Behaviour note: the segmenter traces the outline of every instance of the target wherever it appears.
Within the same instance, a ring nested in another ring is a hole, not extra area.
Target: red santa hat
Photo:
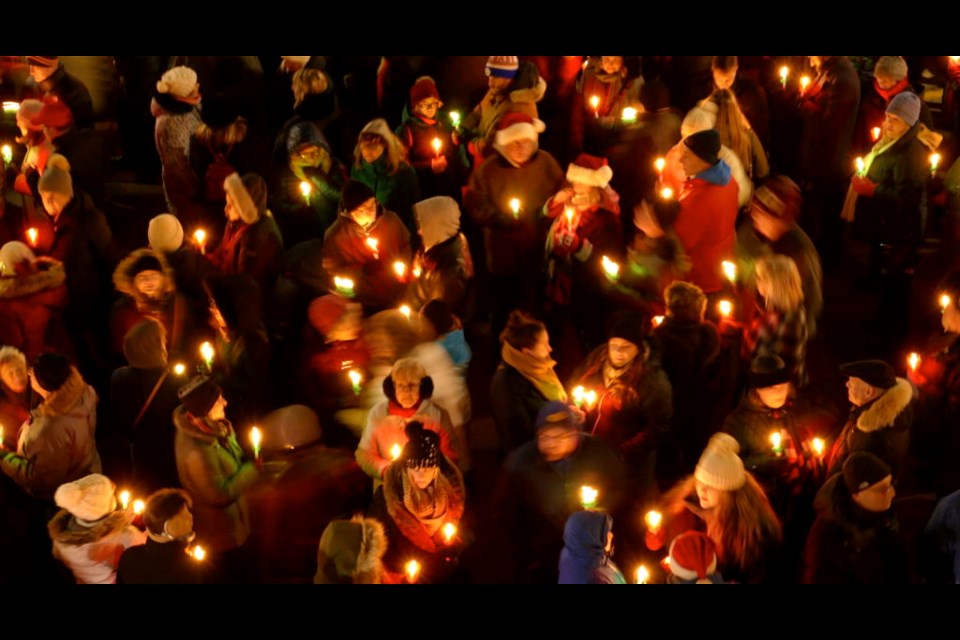
[[[509,112],[499,120],[495,143],[501,148],[514,141],[527,139],[537,141],[539,133],[545,132],[545,125],[543,121],[518,112]]]
[[[708,576],[716,572],[717,559],[714,543],[703,532],[689,531],[677,536],[670,545],[669,554],[669,569],[676,577],[686,581],[709,582]]]
[[[572,183],[578,183],[603,188],[607,186],[612,178],[613,173],[606,159],[583,153],[569,166],[566,175],[567,180]]]

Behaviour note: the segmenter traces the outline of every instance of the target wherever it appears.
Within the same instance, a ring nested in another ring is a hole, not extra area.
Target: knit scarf
[[[417,414],[421,406],[423,401],[421,400],[414,406],[410,408],[405,408],[393,400],[388,400],[388,413],[393,416],[404,418],[410,418]]]
[[[525,378],[549,401],[554,400],[567,401],[567,394],[554,371],[555,361],[549,358],[542,359],[533,357],[514,348],[506,342],[502,346],[501,355],[504,362],[515,369]]]
[[[894,86],[889,89],[882,89],[877,82],[874,78],[874,89],[888,104],[892,98],[906,90],[910,87],[908,79],[905,76],[901,81],[897,82]]]
[[[401,477],[404,507],[420,522],[428,534],[433,537],[443,524],[448,511],[448,498],[452,488],[450,482],[442,473],[438,473],[436,478],[430,486],[425,489],[420,489],[409,478],[408,473],[403,473]]]
[[[889,140],[882,138],[876,142],[871,150],[864,159],[864,168],[861,175],[865,176],[868,175],[870,167],[877,156],[885,152],[897,142],[902,136]],[[854,222],[855,216],[855,211],[858,194],[854,191],[852,183],[849,187],[841,213],[841,218],[848,222]]]

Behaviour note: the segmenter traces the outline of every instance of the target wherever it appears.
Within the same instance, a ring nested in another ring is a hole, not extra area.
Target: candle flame
[[[334,281],[335,287],[338,289],[350,290],[354,288],[354,283],[352,279],[335,276]]]
[[[455,127],[459,125],[461,117],[459,111],[451,111],[449,115],[451,120]]]
[[[625,107],[622,111],[622,120],[629,122],[636,121],[638,114],[638,110],[633,107]]]
[[[145,509],[145,501],[138,499],[133,502],[133,512],[138,515],[142,514]]]
[[[871,130],[871,136],[873,141],[875,142],[879,139],[882,132],[881,128],[879,127],[873,127]]]
[[[942,156],[938,153],[934,153],[930,155],[929,160],[932,169],[935,170],[938,166]]]
[[[810,77],[805,75],[800,78],[800,85],[801,91],[805,91],[806,89],[809,85],[811,81]]]
[[[453,523],[449,523],[444,524],[442,528],[442,534],[447,544],[451,543],[455,537],[457,533],[457,527]]]
[[[865,160],[861,157],[857,157],[855,160],[856,169],[858,173],[863,173],[865,166]]]
[[[214,348],[210,342],[205,341],[201,345],[199,350],[202,358],[208,363],[212,361],[214,357],[215,353]]]
[[[422,269],[420,265],[417,265],[413,268],[412,273],[414,277],[419,279],[422,274]]]
[[[736,281],[737,275],[737,268],[736,264],[730,261],[722,261],[722,269],[725,276],[732,283]]]
[[[415,560],[409,560],[405,565],[405,571],[406,575],[410,582],[415,582],[421,569],[420,563]]]
[[[378,240],[372,237],[368,237],[365,241],[369,248],[375,252],[377,252],[378,246]]]
[[[919,354],[915,352],[911,352],[908,357],[908,365],[912,371],[916,372],[921,361],[921,358]]]
[[[657,327],[661,325],[665,318],[663,315],[658,315],[653,317],[652,321],[654,326]]]
[[[206,552],[201,545],[195,545],[190,553],[193,558],[198,561],[203,561],[206,556]]]
[[[949,56],[950,60],[954,63],[960,63],[960,56]]]
[[[127,509],[131,498],[131,494],[129,490],[124,490],[119,493],[119,498],[120,504],[122,509]]]
[[[590,486],[584,485],[580,487],[580,496],[581,504],[585,507],[589,507],[595,505],[599,494],[598,490]]]
[[[186,366],[182,363],[176,363],[173,368],[174,375],[181,376],[186,372]]]
[[[786,66],[781,66],[779,70],[779,76],[782,81],[786,80],[789,74],[789,68]]]
[[[595,404],[596,404],[598,396],[597,392],[594,390],[588,390],[585,395],[585,403],[588,410],[592,409]]]
[[[599,96],[593,95],[595,96],[591,96],[590,101],[589,99],[590,104],[593,109],[597,109],[598,108],[600,103],[600,99]]]
[[[669,200],[673,198],[674,192],[672,188],[668,187],[665,187],[660,190],[660,194],[661,198],[665,200]]]
[[[582,386],[578,386],[573,389],[571,394],[575,404],[579,406],[584,402],[586,394],[585,388]]]
[[[402,452],[402,447],[398,444],[393,444],[390,451],[391,459],[395,461],[399,458]]]
[[[401,261],[395,261],[392,266],[394,271],[398,278],[404,278],[406,271],[406,264]]]
[[[516,198],[512,198],[509,202],[509,206],[511,211],[515,214],[519,214],[521,204],[520,200]]]
[[[350,370],[347,375],[350,380],[352,385],[358,386],[362,380],[362,376],[360,372],[356,370]]]
[[[620,265],[615,262],[611,260],[605,255],[602,258],[602,265],[603,269],[608,276],[615,279],[618,275],[620,270]]]
[[[728,300],[724,299],[719,301],[718,306],[721,315],[725,317],[729,317],[732,313],[733,309],[733,303]]]
[[[299,185],[299,189],[301,193],[304,197],[308,197],[312,191],[312,187],[310,183],[306,181],[301,181]]]
[[[942,311],[945,311],[950,305],[952,301],[951,297],[945,293],[940,295],[939,300],[939,304]]]
[[[774,449],[780,449],[782,444],[782,434],[778,431],[773,431],[770,436],[770,441]]]
[[[817,437],[812,439],[811,445],[814,452],[816,456],[822,458],[825,452],[825,441],[821,438]]]
[[[662,522],[662,514],[655,510],[651,510],[646,513],[644,519],[646,524],[649,529],[654,531],[658,529]]]
[[[401,305],[398,310],[402,314],[409,320],[410,319],[412,310],[411,309],[408,305]]]
[[[257,427],[255,426],[250,429],[250,441],[255,449],[259,449],[262,441],[262,431]]]
[[[572,223],[574,215],[574,210],[571,208],[566,208],[564,213],[566,217],[568,225],[572,227]]]
[[[197,244],[202,245],[205,243],[206,237],[206,233],[204,229],[198,229],[194,231],[193,237]]]
[[[20,107],[20,103],[13,101],[2,101],[2,108],[5,113],[14,113],[18,112]]]
[[[438,137],[437,139],[436,137],[432,139],[431,144],[433,148],[436,153],[439,153],[442,146],[442,142]]]
[[[4,144],[0,149],[0,153],[3,157],[5,161],[9,163],[12,158],[12,147],[8,144]]]
[[[666,160],[662,157],[658,157],[654,163],[656,169],[658,173],[662,173],[665,168]]]
[[[28,239],[31,245],[36,245],[38,240],[38,228],[32,227],[27,229],[27,233]]]
[[[640,565],[636,571],[636,584],[646,584],[648,581],[650,576],[649,571],[644,565]]]

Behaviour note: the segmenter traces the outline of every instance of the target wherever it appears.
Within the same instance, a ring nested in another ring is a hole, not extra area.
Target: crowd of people
[[[127,92],[118,121],[125,155],[157,190],[157,206],[134,212],[114,205],[106,129],[87,87],[54,55],[3,58],[4,150],[0,220],[0,503],[4,518],[0,582],[67,583],[707,583],[960,584],[960,317],[958,96],[960,57],[340,57],[336,56],[115,58]],[[851,301],[828,293],[847,280],[871,311],[846,363],[824,353],[829,335],[849,331]]]

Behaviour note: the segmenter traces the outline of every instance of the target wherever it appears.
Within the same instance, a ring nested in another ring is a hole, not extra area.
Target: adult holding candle
[[[75,116],[78,129],[92,129],[94,125],[94,113],[91,95],[86,86],[75,76],[68,72],[58,56],[27,56],[32,87],[37,92],[39,97],[56,97],[66,105]]]
[[[770,117],[767,94],[762,84],[755,79],[756,69],[748,68],[745,74],[739,74],[739,60],[737,56],[714,56],[711,63],[711,69],[714,81],[713,86],[714,92],[728,90],[734,95],[739,110],[764,147],[768,144],[770,137]],[[784,85],[789,73],[788,67],[786,76],[781,75],[783,68],[778,67],[778,77],[783,79]]]
[[[11,241],[0,247],[0,292],[0,333],[3,343],[23,351],[28,358],[33,358],[52,346],[67,353],[73,352],[61,316],[68,303],[65,281],[66,276],[63,264],[54,258],[46,257],[37,258],[28,246],[18,241]]]
[[[486,284],[490,299],[481,302],[483,307],[492,311],[494,332],[502,327],[510,310],[517,308],[531,308],[539,297],[537,293],[544,237],[538,226],[541,210],[547,200],[562,188],[564,176],[561,168],[553,156],[539,148],[538,135],[546,129],[543,122],[521,113],[508,113],[500,119],[493,145],[496,153],[474,170],[465,192],[464,205],[474,223],[483,228],[486,263],[489,280]],[[510,206],[512,199],[517,201],[517,214],[513,213]]]
[[[2,346],[0,350],[0,424],[3,428],[3,432],[0,436],[0,444],[7,450],[13,449],[18,441],[21,427],[30,416],[31,399],[28,393],[28,388],[30,384],[28,373],[27,360],[23,353],[11,346]]]
[[[354,153],[354,161],[350,173],[350,179],[362,182],[374,191],[377,201],[387,209],[397,214],[409,231],[415,230],[411,206],[420,199],[420,189],[415,171],[406,160],[406,150],[401,140],[390,130],[386,121],[380,117],[369,122],[361,131]]]
[[[867,154],[876,140],[871,137],[871,129],[879,126],[883,123],[886,109],[892,99],[901,93],[906,92],[916,93],[910,82],[907,63],[902,56],[880,56],[873,67],[873,81],[868,88],[861,88],[861,98],[852,149],[853,152]],[[921,102],[920,121],[931,131],[934,127],[932,115],[927,105]]]
[[[354,281],[356,300],[369,310],[380,310],[398,305],[406,288],[397,278],[391,264],[398,260],[410,263],[410,233],[396,213],[387,209],[377,201],[374,191],[362,181],[350,180],[342,191],[337,221],[325,232],[322,251],[322,264],[328,278],[347,277]],[[376,239],[378,258],[375,258],[367,241],[368,237]]]
[[[26,99],[21,102],[16,117],[16,123],[21,135],[14,141],[27,147],[14,182],[14,190],[24,195],[32,195],[29,176],[32,172],[42,176],[48,157],[54,153],[54,147],[44,134],[44,126],[39,123],[33,123],[33,118],[39,114],[43,107],[43,103],[38,100]]]
[[[641,101],[641,93],[644,84],[639,56],[589,56],[576,87],[582,101],[584,133],[583,148],[591,153],[604,154],[609,146],[616,141],[611,135],[611,130],[621,124],[623,112],[627,107],[643,113],[644,107]],[[574,124],[582,120],[574,116]]]
[[[176,66],[166,71],[156,83],[150,106],[151,113],[156,120],[154,128],[154,142],[160,159],[164,194],[169,211],[180,218],[196,223],[200,222],[194,209],[198,180],[189,159],[190,140],[201,122],[199,105],[201,98],[196,71],[186,66]]]
[[[421,243],[413,262],[421,267],[420,275],[416,279],[416,293],[421,304],[426,304],[432,300],[441,300],[457,315],[462,316],[466,310],[468,299],[471,294],[474,275],[474,265],[467,239],[461,231],[461,211],[455,200],[446,196],[436,196],[417,203],[413,208]]]
[[[626,579],[612,559],[614,535],[612,531],[613,519],[610,515],[599,511],[585,510],[572,513],[564,526],[564,547],[560,554],[559,567],[559,584],[626,584]]]
[[[169,213],[163,213],[151,219],[148,225],[147,234],[148,245],[155,252],[162,254],[172,269],[176,290],[186,296],[194,318],[206,320],[208,315],[208,302],[206,293],[203,287],[203,282],[213,269],[211,263],[201,255],[200,250],[190,237],[185,239],[183,227],[177,217]]]

